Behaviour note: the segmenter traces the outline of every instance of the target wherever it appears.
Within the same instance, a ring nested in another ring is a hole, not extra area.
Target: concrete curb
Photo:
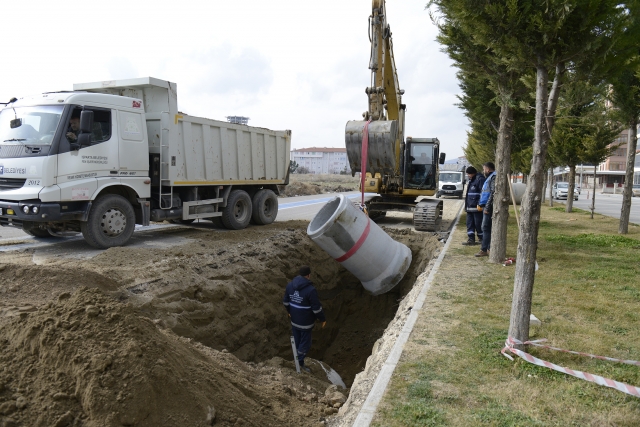
[[[428,291],[450,245],[464,207],[464,203],[460,209],[454,222],[449,237],[432,268],[430,273],[425,281],[413,307],[388,357],[377,376],[375,381],[352,426],[355,427],[368,427],[373,419],[379,404],[390,381],[393,373],[399,361],[406,343],[413,329],[421,311]]]

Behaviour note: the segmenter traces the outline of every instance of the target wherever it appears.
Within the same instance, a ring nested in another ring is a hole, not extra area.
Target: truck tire
[[[119,195],[108,194],[97,199],[91,208],[87,221],[81,223],[81,229],[84,239],[92,246],[100,249],[104,249],[117,246],[121,246],[127,243],[133,234],[135,226],[135,214],[133,208],[128,200]]]
[[[275,221],[278,211],[278,198],[272,190],[264,189],[257,192],[254,196],[252,202],[252,218],[254,223],[260,225],[265,225],[273,223]]]
[[[43,238],[51,238],[58,237],[53,235],[47,231],[49,230],[38,228],[33,228],[31,229],[23,229],[24,232],[34,237]]]
[[[235,230],[244,229],[249,223],[252,217],[252,200],[248,193],[242,190],[232,190],[227,201],[227,206],[223,209],[221,218],[225,228]]]

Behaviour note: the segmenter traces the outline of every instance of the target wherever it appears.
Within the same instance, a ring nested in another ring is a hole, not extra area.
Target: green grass
[[[513,363],[499,354],[508,332],[515,267],[503,267],[472,256],[477,249],[460,246],[464,238],[464,217],[462,217],[453,243],[428,294],[425,306],[409,341],[420,345],[406,350],[395,372],[373,424],[379,427],[423,426],[640,426],[640,399],[517,359]],[[540,268],[536,275],[531,310],[544,324],[529,331],[531,339],[546,338],[551,346],[625,359],[640,360],[640,227],[633,226],[625,237],[617,234],[618,220],[597,215],[593,221],[586,215],[566,214],[563,208],[542,208],[537,258]],[[640,368],[531,347],[526,350],[540,359],[640,387]],[[507,256],[516,256],[517,230],[513,216],[509,224]]]

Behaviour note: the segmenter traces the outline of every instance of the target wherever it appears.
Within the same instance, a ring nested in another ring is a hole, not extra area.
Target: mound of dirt
[[[0,346],[0,426],[31,426],[206,425],[209,407],[215,408],[217,425],[318,425],[320,418],[337,411],[338,403],[323,395],[328,384],[326,370],[335,369],[348,387],[366,366],[373,347],[395,316],[399,301],[406,296],[441,244],[432,234],[390,229],[384,230],[413,251],[413,262],[403,281],[389,293],[374,297],[366,292],[358,280],[311,241],[306,234],[307,223],[296,221],[234,231],[190,227],[156,231],[150,239],[170,236],[183,243],[172,246],[112,248],[81,259],[71,252],[69,256],[39,257],[37,248],[4,256],[0,271]],[[281,301],[285,286],[302,264],[308,264],[328,319],[326,329],[315,329],[310,357],[324,362],[324,366],[308,359],[313,375],[296,375],[291,360],[290,325]],[[78,243],[68,242],[69,251]],[[92,289],[77,289],[90,284]]]
[[[5,320],[0,326],[0,340],[2,344],[0,380],[0,426],[62,427],[69,426],[226,426],[249,425],[253,426],[318,425],[329,403],[324,395],[329,383],[306,374],[298,375],[286,367],[284,361],[276,359],[261,367],[245,364],[229,353],[216,351],[161,330],[149,319],[137,315],[133,308],[105,296],[99,290],[84,288],[72,295],[65,293],[56,301],[34,312]]]
[[[293,182],[288,185],[284,186],[279,186],[280,196],[286,197],[290,197],[321,194],[325,192],[319,184],[315,184],[302,182]]]

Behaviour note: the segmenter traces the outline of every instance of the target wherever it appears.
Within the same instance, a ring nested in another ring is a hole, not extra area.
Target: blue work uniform
[[[467,214],[467,222],[466,220],[468,240],[470,242],[475,242],[475,235],[477,234],[479,242],[482,242],[483,236],[482,227],[483,213],[477,209],[479,203],[482,190],[485,179],[481,174],[476,173],[472,179],[467,183],[467,191],[465,199],[465,210]]]
[[[283,303],[291,317],[292,332],[295,340],[299,363],[301,367],[304,366],[304,359],[309,351],[311,346],[311,340],[312,330],[316,320],[323,322],[326,320],[317,292],[311,281],[305,277],[301,276],[297,276],[287,285],[283,299]]]

